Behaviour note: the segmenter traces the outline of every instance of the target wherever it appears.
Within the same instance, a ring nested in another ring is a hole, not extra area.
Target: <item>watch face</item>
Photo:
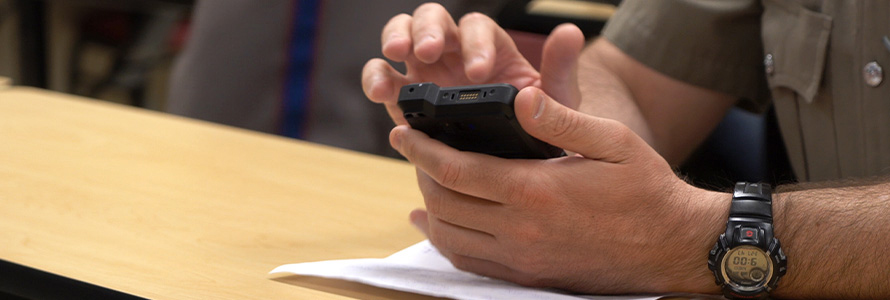
[[[772,263],[766,253],[759,248],[751,246],[741,246],[729,250],[725,255],[722,263],[723,273],[726,281],[738,286],[743,287],[758,288],[766,284],[771,276],[772,268]]]

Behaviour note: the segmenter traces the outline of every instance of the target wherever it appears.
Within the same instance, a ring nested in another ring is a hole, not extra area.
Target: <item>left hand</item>
[[[405,126],[397,126],[390,135],[392,146],[417,166],[418,180],[428,211],[415,210],[410,219],[457,268],[530,286],[556,287],[581,292],[601,293],[718,292],[704,262],[726,218],[729,196],[697,189],[678,178],[666,161],[630,129],[616,121],[590,116],[565,107],[534,87],[526,87],[517,95],[515,103],[516,115],[524,129],[533,136],[578,155],[546,160],[503,159],[482,154],[458,151]]]
[[[527,86],[538,87],[561,99],[580,100],[578,88],[569,89],[564,87],[577,81],[575,66],[584,43],[583,34],[577,26],[567,23],[555,28],[543,45],[540,70],[536,70],[523,56],[508,33],[489,17],[479,13],[471,13],[461,17],[457,24],[444,7],[438,3],[430,2],[419,6],[412,15],[402,14],[392,17],[381,32],[382,52],[387,59],[405,64],[406,73],[401,73],[383,59],[377,58],[369,60],[364,66],[362,74],[362,86],[366,95],[371,101],[384,104],[395,124],[408,124],[397,104],[398,94],[401,86],[411,83],[432,82],[444,87],[489,83],[507,83],[521,89]],[[580,103],[565,103],[576,108]]]

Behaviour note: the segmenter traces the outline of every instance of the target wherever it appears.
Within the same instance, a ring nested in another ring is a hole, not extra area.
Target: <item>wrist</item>
[[[796,246],[794,243],[795,239],[791,234],[795,231],[789,230],[787,209],[789,208],[788,202],[792,192],[777,192],[773,196],[773,213],[774,235],[782,241],[783,249],[787,256],[789,249],[796,258],[795,251]],[[800,268],[791,269],[794,265],[788,268],[795,271],[790,272],[783,277],[781,283],[770,295],[779,298],[785,298],[791,296],[788,292],[800,289],[796,286],[797,279],[801,273],[796,270]]]
[[[713,274],[708,268],[706,263],[709,253],[718,237],[725,231],[727,221],[732,197],[731,193],[716,192],[703,190],[702,200],[700,198],[701,221],[695,224],[696,228],[695,232],[697,239],[689,245],[693,247],[689,252],[694,255],[695,261],[696,271],[693,276],[688,277],[691,282],[687,282],[695,293],[710,294],[721,294],[720,287],[715,284]]]
[[[677,211],[685,216],[673,218],[677,223],[670,227],[682,233],[683,239],[677,244],[681,247],[678,253],[685,258],[677,263],[683,264],[675,269],[679,272],[668,275],[676,281],[661,289],[667,291],[706,294],[720,294],[720,288],[714,284],[714,276],[709,270],[706,262],[709,252],[720,234],[725,231],[732,194],[710,191],[687,185],[681,191],[675,192],[676,202],[686,206]]]

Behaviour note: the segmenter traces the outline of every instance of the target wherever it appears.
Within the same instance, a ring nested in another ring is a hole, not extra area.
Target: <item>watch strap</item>
[[[754,219],[759,219],[764,222],[772,223],[772,197],[771,199],[772,190],[769,184],[740,182],[735,185],[729,216],[731,221],[733,218]]]
[[[772,224],[772,190],[769,184],[740,182],[735,185],[725,235],[729,247],[734,247],[742,245],[750,245],[766,250],[773,237]]]

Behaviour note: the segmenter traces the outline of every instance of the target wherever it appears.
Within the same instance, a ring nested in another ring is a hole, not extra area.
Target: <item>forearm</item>
[[[611,69],[604,61],[609,56],[608,49],[601,44],[605,41],[600,38],[582,51],[578,67],[578,74],[581,96],[581,101],[578,110],[587,114],[616,120],[622,122],[646,141],[649,145],[658,150],[648,124],[636,103],[633,99],[630,90],[617,74],[616,70]]]
[[[600,38],[583,50],[579,63],[578,74],[581,96],[581,103],[579,110],[588,114],[620,121],[639,135],[672,165],[678,165],[684,161],[710,133],[723,117],[726,111],[735,103],[736,97],[686,83],[665,75],[639,62],[605,39]]]
[[[783,250],[788,257],[788,272],[773,295],[779,298],[820,298],[824,299],[845,298],[884,299],[890,298],[890,260],[887,251],[890,247],[890,181],[885,180],[845,187],[829,187],[823,184],[808,184],[791,187],[780,187],[774,197],[775,233],[782,243]]]

